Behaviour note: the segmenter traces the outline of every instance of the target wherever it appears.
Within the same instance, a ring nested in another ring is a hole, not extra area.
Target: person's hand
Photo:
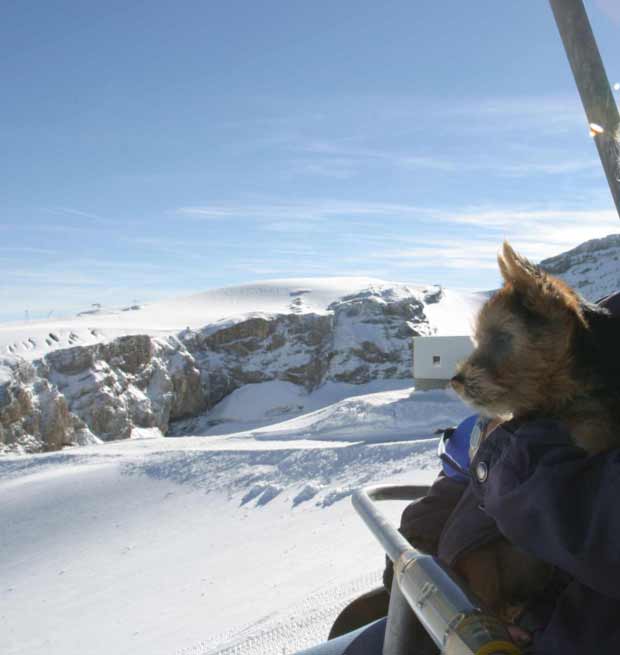
[[[526,630],[517,626],[511,624],[506,626],[509,633],[512,639],[517,645],[521,646],[525,646],[531,643],[532,639],[532,635]]]

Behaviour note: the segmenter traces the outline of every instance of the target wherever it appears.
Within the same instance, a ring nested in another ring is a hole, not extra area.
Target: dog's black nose
[[[459,373],[457,374],[450,379],[451,383],[453,383],[464,384],[465,380],[465,377],[461,374],[463,373]]]

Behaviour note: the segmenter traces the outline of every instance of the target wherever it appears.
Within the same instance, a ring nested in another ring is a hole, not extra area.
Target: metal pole
[[[415,634],[416,624],[416,620],[415,615],[399,586],[396,576],[394,576],[391,587],[389,604],[382,655],[397,655],[411,652],[410,643],[413,634]]]
[[[452,572],[435,558],[417,551],[387,520],[372,501],[389,499],[410,500],[424,495],[427,487],[400,487],[386,486],[361,489],[355,492],[352,499],[354,506],[394,563],[394,577],[405,599],[431,637],[444,655],[519,655],[520,651],[511,640],[506,628],[497,618],[486,613],[482,608],[479,601],[468,591],[462,588]],[[397,638],[389,634],[383,650],[383,655],[405,655],[408,643],[406,637]],[[402,623],[402,604],[394,603],[399,613],[395,623]],[[388,615],[388,626],[392,622]]]
[[[352,497],[352,502],[355,508],[382,546],[390,559],[395,563],[404,554],[412,550],[412,546],[390,523],[379,511],[372,501],[389,500],[398,500],[411,501],[421,498],[429,492],[429,486],[378,486],[365,488],[355,491]]]
[[[620,149],[618,144],[620,124],[620,116],[582,0],[549,0],[576,83],[610,188],[617,211],[620,217]]]

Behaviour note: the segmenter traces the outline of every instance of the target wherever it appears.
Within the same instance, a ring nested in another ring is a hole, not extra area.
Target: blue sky
[[[535,260],[620,229],[547,0],[406,1],[322,0],[91,2],[44,2],[9,2],[3,7],[0,122],[0,321],[69,313],[99,302],[106,306],[140,302],[254,280],[306,276],[360,275],[465,288],[491,288],[499,282],[494,255],[505,237]],[[587,5],[611,82],[620,82],[620,10],[616,0],[590,0]]]

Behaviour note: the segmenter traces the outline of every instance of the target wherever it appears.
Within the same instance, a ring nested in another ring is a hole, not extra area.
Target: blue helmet
[[[476,414],[470,416],[462,421],[456,428],[450,428],[444,431],[439,443],[438,450],[438,454],[441,460],[444,474],[457,480],[462,482],[466,482],[470,479],[468,471],[470,463],[470,441],[472,433],[477,424],[480,416]]]

